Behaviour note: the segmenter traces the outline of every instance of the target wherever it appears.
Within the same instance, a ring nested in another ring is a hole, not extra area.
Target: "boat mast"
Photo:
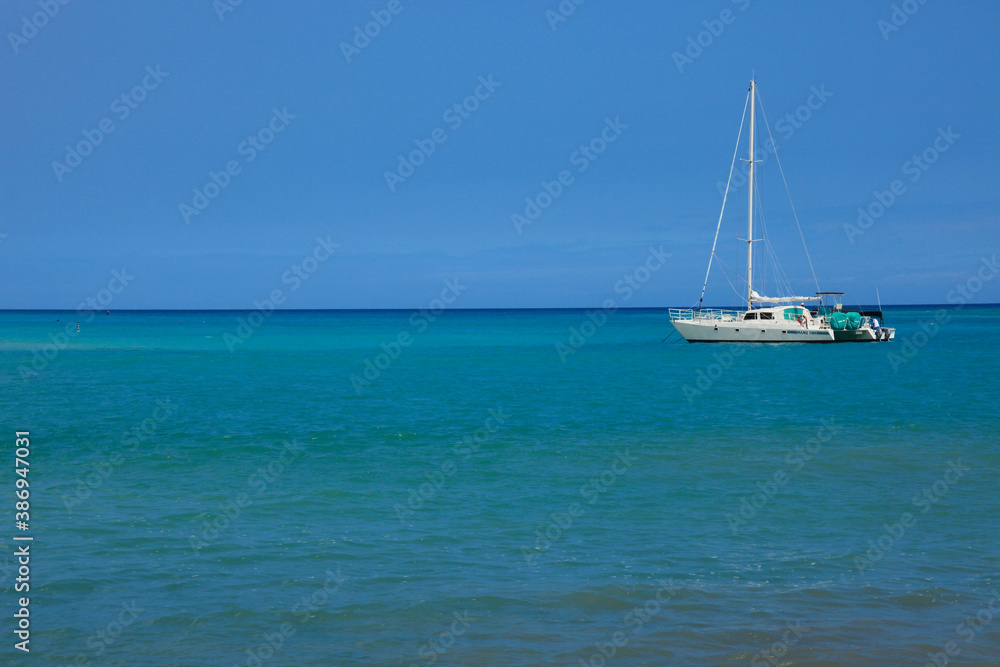
[[[752,300],[753,290],[752,286],[753,266],[753,212],[754,190],[754,157],[755,117],[755,82],[752,78],[750,85],[750,123],[749,144],[748,215],[748,234],[747,238],[748,246],[747,271],[747,310],[752,309]]]

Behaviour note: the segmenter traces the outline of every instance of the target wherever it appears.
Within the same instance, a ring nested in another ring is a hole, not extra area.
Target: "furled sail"
[[[778,297],[760,296],[755,290],[751,290],[750,302],[771,303],[791,303],[809,301],[818,301],[822,298],[818,296],[798,296]]]

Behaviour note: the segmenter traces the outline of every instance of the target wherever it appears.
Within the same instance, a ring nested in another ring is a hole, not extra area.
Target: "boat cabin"
[[[807,309],[800,306],[780,306],[770,308],[753,310],[745,312],[741,318],[743,321],[764,320],[785,320],[798,321],[798,318],[803,315],[808,318],[812,318],[813,314]]]

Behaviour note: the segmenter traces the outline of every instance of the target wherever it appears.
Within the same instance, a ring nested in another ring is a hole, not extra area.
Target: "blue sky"
[[[7,0],[0,4],[3,148],[0,171],[0,308],[71,308],[106,287],[117,269],[133,276],[109,308],[246,308],[280,288],[291,308],[418,308],[440,294],[448,278],[468,285],[454,307],[590,307],[612,297],[625,306],[689,305],[697,300],[721,202],[716,184],[727,176],[750,76],[754,72],[822,288],[847,291],[850,301],[872,302],[877,287],[883,303],[939,303],[1000,247],[997,122],[1000,4],[988,1],[903,3],[912,14],[896,13],[889,1],[819,3],[749,0],[690,3],[588,0],[557,22],[558,0],[466,2],[425,0],[269,3],[247,0],[221,15],[213,0],[174,2]],[[760,168],[768,236],[794,289],[811,292],[814,287],[774,159]],[[719,242],[719,255],[739,272],[743,247],[734,239],[745,223],[745,190],[733,191]],[[671,257],[626,303],[613,287],[661,246]],[[519,232],[510,219],[565,170],[572,178],[547,209]],[[859,236],[844,229],[898,179],[902,194]],[[386,178],[419,143],[435,150],[391,189]],[[315,253],[320,238],[338,246],[296,285],[287,273]],[[911,161],[950,129],[951,139],[915,181]],[[228,182],[197,216],[182,211],[211,180]],[[68,171],[67,148],[96,137],[102,122],[113,129]],[[724,275],[713,271],[706,302],[735,303]],[[592,160],[576,152],[613,125],[614,140]],[[344,56],[358,29],[379,17],[392,20]],[[986,282],[973,301],[1000,302],[1000,283]],[[777,120],[797,110],[809,120],[776,132]],[[691,40],[706,45],[678,65]]]

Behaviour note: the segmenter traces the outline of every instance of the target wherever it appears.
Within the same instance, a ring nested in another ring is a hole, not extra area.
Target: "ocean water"
[[[8,522],[0,553],[5,624],[0,664],[51,665],[851,665],[1000,664],[1000,363],[1000,308],[887,308],[886,324],[898,328],[895,342],[863,345],[712,345],[677,342],[663,310],[622,310],[594,323],[585,311],[453,311],[430,319],[410,312],[281,312],[242,327],[236,312],[113,312],[87,321],[70,312],[0,312],[0,404],[8,455],[0,487]],[[31,655],[13,649],[15,608],[14,432],[31,432]]]

